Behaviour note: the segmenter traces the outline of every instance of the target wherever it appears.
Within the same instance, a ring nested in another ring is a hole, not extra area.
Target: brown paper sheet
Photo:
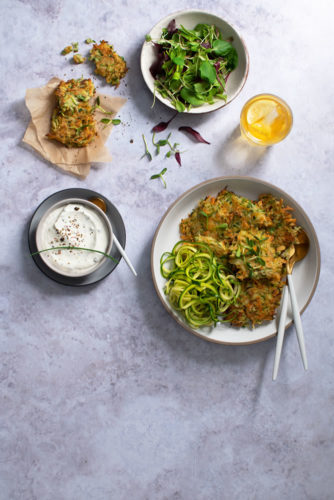
[[[112,129],[112,125],[105,125],[99,121],[107,116],[98,109],[94,112],[97,124],[97,135],[92,143],[83,148],[68,148],[57,142],[46,138],[46,134],[49,132],[51,116],[55,105],[54,91],[61,80],[57,78],[52,78],[45,86],[38,88],[34,88],[26,90],[26,104],[31,114],[31,119],[22,141],[28,144],[44,158],[64,170],[85,179],[90,170],[91,163],[110,162],[112,158],[109,151],[104,145]],[[104,110],[113,113],[107,117],[113,119],[121,108],[125,103],[127,99],[120,97],[112,97],[97,93],[96,97],[100,96],[100,103]]]

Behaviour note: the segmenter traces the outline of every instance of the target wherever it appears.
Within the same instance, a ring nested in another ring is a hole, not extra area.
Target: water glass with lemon
[[[283,99],[271,94],[259,94],[247,101],[241,112],[240,121],[241,135],[245,138],[252,144],[263,146],[269,146],[279,142],[285,138],[291,130],[293,121],[292,112],[289,106]]]

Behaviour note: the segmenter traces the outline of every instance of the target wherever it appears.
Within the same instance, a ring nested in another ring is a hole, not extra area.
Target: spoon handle
[[[274,364],[273,373],[273,380],[275,381],[277,377],[280,360],[285,331],[285,327],[286,321],[287,311],[289,295],[288,286],[284,286],[281,310],[277,338]]]
[[[134,275],[137,276],[137,274],[127,255],[122,247],[120,243],[116,237],[114,233],[113,235],[113,239],[117,248],[123,257],[128,266]]]
[[[288,274],[287,276],[288,280],[289,289],[291,298],[291,302],[294,320],[295,327],[297,335],[300,350],[305,370],[308,370],[308,365],[304,337],[301,320],[297,300],[293,283],[292,276]]]

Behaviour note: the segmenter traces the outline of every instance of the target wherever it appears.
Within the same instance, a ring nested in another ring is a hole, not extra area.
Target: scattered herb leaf
[[[178,112],[177,112],[166,122],[160,122],[155,126],[153,127],[152,132],[154,132],[156,133],[164,131],[168,126],[171,121],[177,116]]]
[[[151,160],[152,162],[152,156],[148,148],[148,147],[145,136],[144,135],[143,133],[142,136],[144,142],[145,148],[145,152],[142,156],[141,158],[144,158],[142,157],[147,156],[150,162]]]
[[[211,143],[207,141],[201,136],[201,134],[195,130],[191,127],[187,126],[182,126],[177,130],[182,131],[189,133],[195,139],[199,142],[209,144]]]
[[[180,165],[178,166],[182,166],[180,153],[178,150],[175,154],[175,158],[177,162]]]
[[[167,168],[163,168],[159,174],[155,174],[150,177],[150,179],[154,179],[161,178],[161,179],[163,183],[165,188],[167,187],[166,181],[165,180],[163,176],[166,173],[167,169]]]
[[[78,52],[79,48],[78,46],[79,46],[78,42],[72,42],[73,52]]]
[[[85,41],[86,44],[96,43],[96,41],[90,38],[87,38]]]
[[[112,119],[112,123],[113,125],[117,125],[121,124],[121,120],[119,119]]]
[[[145,41],[148,42],[152,40],[151,36],[147,34],[145,37]]]

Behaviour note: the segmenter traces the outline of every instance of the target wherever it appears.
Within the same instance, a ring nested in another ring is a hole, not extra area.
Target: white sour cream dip
[[[95,210],[87,205],[76,203],[71,203],[57,207],[48,214],[43,222],[42,232],[40,238],[40,249],[55,247],[69,246],[87,248],[107,252],[109,248],[111,235],[106,223],[101,215]],[[99,265],[104,256],[96,252],[81,250],[56,249],[42,254],[43,258],[52,268],[68,275],[77,276],[87,274]]]

